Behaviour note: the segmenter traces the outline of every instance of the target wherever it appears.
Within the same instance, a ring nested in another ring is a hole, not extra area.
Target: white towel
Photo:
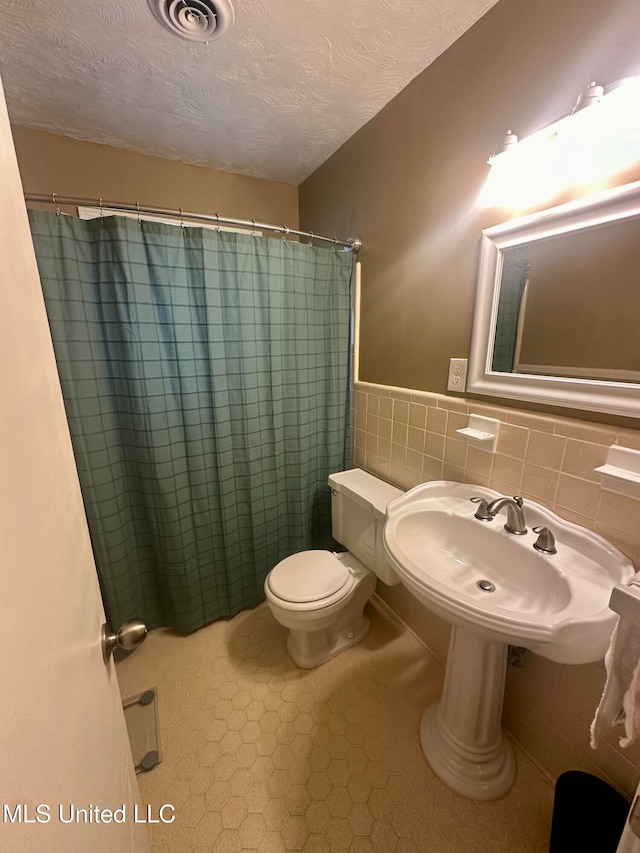
[[[640,734],[640,628],[626,619],[619,617],[613,632],[609,648],[605,657],[605,666],[607,674],[604,691],[591,726],[591,748],[596,749],[600,738],[613,726],[624,725],[625,736],[620,738],[620,747],[627,747],[633,743]],[[630,584],[640,586],[640,572],[631,580]]]

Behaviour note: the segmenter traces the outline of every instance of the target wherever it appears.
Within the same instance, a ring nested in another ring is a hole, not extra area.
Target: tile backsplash
[[[442,479],[488,486],[505,495],[519,494],[550,508],[558,515],[602,535],[640,567],[640,501],[603,490],[593,469],[604,463],[611,443],[640,450],[640,431],[545,415],[454,397],[360,382],[354,384],[353,463],[406,490],[428,480]],[[594,752],[589,745],[589,727],[604,686],[605,670],[602,662],[581,666],[562,666],[528,652],[524,668],[508,668],[503,722],[507,730],[548,774],[554,778],[566,769],[583,769],[597,774],[631,798],[640,777],[640,743],[625,749],[618,747],[618,735],[611,733]],[[414,600],[402,586],[388,587],[378,583],[378,594],[438,658],[446,659],[449,626]],[[467,426],[471,412],[501,420],[496,454],[468,446],[455,430]]]

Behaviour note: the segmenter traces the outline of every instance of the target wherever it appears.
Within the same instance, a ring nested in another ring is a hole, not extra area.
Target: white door
[[[27,218],[1,83],[0,86],[0,850],[10,853],[112,853],[149,851],[144,819],[145,807],[134,814],[137,790],[113,662],[106,667],[101,656],[100,631],[104,617]],[[116,823],[105,810],[115,811]]]

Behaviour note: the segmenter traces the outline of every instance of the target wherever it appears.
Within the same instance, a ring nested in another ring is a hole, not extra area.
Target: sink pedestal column
[[[420,735],[423,751],[434,773],[451,788],[467,797],[477,800],[493,800],[505,794],[512,785],[515,775],[515,764],[511,747],[502,734],[501,720],[507,661],[508,645],[489,641],[480,635],[453,626],[450,643],[442,699],[426,710],[421,720]]]

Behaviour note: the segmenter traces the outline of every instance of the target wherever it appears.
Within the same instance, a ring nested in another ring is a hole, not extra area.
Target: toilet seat
[[[313,550],[295,554],[284,559],[273,568],[267,577],[267,586],[270,593],[286,608],[303,610],[330,606],[345,597],[351,590],[355,582],[352,574],[336,555],[326,550]]]

